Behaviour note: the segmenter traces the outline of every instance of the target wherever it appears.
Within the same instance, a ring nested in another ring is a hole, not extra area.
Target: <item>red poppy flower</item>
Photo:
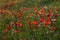
[[[16,26],[22,27],[22,24],[18,22],[16,22]]]
[[[50,25],[51,21],[49,20],[45,20],[44,23],[45,26]]]
[[[40,22],[44,22],[44,19],[40,19]]]
[[[46,11],[42,8],[41,10],[40,8],[40,14],[44,14],[45,12]]]
[[[5,26],[6,31],[7,30],[11,30],[11,27],[9,26]]]
[[[37,25],[39,23],[35,22],[32,22],[32,24]]]
[[[59,14],[54,14],[55,17],[59,16],[57,15]]]
[[[50,17],[53,15],[50,13],[48,13],[47,16]]]
[[[51,27],[50,31],[51,29],[52,31],[57,29],[55,28],[57,27]]]

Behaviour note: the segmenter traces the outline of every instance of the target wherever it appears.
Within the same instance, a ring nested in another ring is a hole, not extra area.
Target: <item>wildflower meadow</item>
[[[60,0],[0,0],[0,40],[60,40]]]

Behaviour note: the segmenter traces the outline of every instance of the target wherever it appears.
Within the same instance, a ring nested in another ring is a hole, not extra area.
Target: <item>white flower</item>
[[[56,19],[51,19],[51,21],[56,21]]]

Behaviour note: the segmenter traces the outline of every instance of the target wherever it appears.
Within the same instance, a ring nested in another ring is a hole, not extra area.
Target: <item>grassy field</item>
[[[0,40],[60,40],[60,0],[0,0]]]

